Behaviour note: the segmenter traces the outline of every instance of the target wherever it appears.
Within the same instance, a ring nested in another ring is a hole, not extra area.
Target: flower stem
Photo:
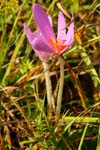
[[[60,114],[61,110],[62,96],[63,92],[64,80],[64,61],[62,57],[59,57],[60,67],[60,79],[59,88],[58,92],[57,101],[56,113],[59,114]]]
[[[54,111],[52,110],[55,109],[54,98],[53,100],[52,91],[52,86],[49,74],[49,67],[48,63],[44,62],[43,61],[43,65],[45,73],[46,89],[47,91],[47,101],[49,109],[49,113],[50,112]]]

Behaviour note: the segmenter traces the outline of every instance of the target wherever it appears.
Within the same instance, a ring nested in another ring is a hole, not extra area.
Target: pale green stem
[[[54,100],[53,101],[52,90],[52,86],[49,73],[49,67],[48,63],[44,62],[41,64],[43,64],[45,75],[46,86],[47,94],[47,101],[49,109],[49,111],[53,111],[51,110],[55,109]]]
[[[63,91],[64,81],[64,61],[62,57],[59,57],[60,67],[60,80],[58,93],[57,97],[57,101],[56,112],[58,114],[60,114],[61,110],[62,98]]]

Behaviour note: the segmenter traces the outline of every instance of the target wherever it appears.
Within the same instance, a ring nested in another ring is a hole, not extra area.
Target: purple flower
[[[35,21],[37,25],[37,31],[33,33],[31,31],[27,25],[25,23],[24,25],[24,29],[27,37],[29,41],[32,46],[32,47],[38,56],[42,61],[47,61],[50,56],[50,54],[54,54],[58,55],[58,56],[62,54],[73,44],[74,40],[74,25],[73,18],[72,16],[72,21],[70,25],[67,34],[66,31],[66,23],[63,15],[60,11],[58,17],[58,34],[56,39],[56,37],[53,30],[52,25],[51,17],[50,16],[48,17],[45,12],[40,6],[39,4],[35,4],[32,8],[33,16]]]

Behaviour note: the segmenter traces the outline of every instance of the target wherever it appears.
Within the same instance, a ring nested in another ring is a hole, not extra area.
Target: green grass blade
[[[99,90],[97,91],[100,91],[100,79],[97,72],[96,71],[96,70],[93,65],[91,61],[84,48],[80,45],[79,48],[81,53],[81,57],[82,57],[90,72],[91,77],[95,87]]]
[[[18,53],[20,49],[25,37],[25,34],[24,31],[16,44],[16,46],[13,54],[10,61],[9,65],[6,70],[5,74],[2,80],[1,84],[4,86],[6,85],[6,81],[5,83],[6,78],[9,74],[11,70],[13,64],[16,56]],[[32,14],[27,24],[29,25],[30,24],[32,19]]]
[[[88,122],[85,127],[80,141],[79,145],[78,150],[81,150],[83,144],[84,138],[85,137],[88,126]]]
[[[98,137],[96,150],[100,150],[100,124],[99,126]]]

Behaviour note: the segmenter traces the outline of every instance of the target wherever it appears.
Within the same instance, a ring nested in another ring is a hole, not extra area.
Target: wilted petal
[[[39,4],[35,4],[32,9],[33,11],[33,15],[39,29],[39,30],[44,38],[44,40],[48,45],[49,46],[50,45],[50,41],[51,37],[55,38],[55,36],[51,25],[47,15],[46,15],[45,11],[41,8]]]
[[[66,39],[66,23],[63,15],[60,11],[58,17],[58,32],[57,39],[60,39],[60,41],[65,41]]]

